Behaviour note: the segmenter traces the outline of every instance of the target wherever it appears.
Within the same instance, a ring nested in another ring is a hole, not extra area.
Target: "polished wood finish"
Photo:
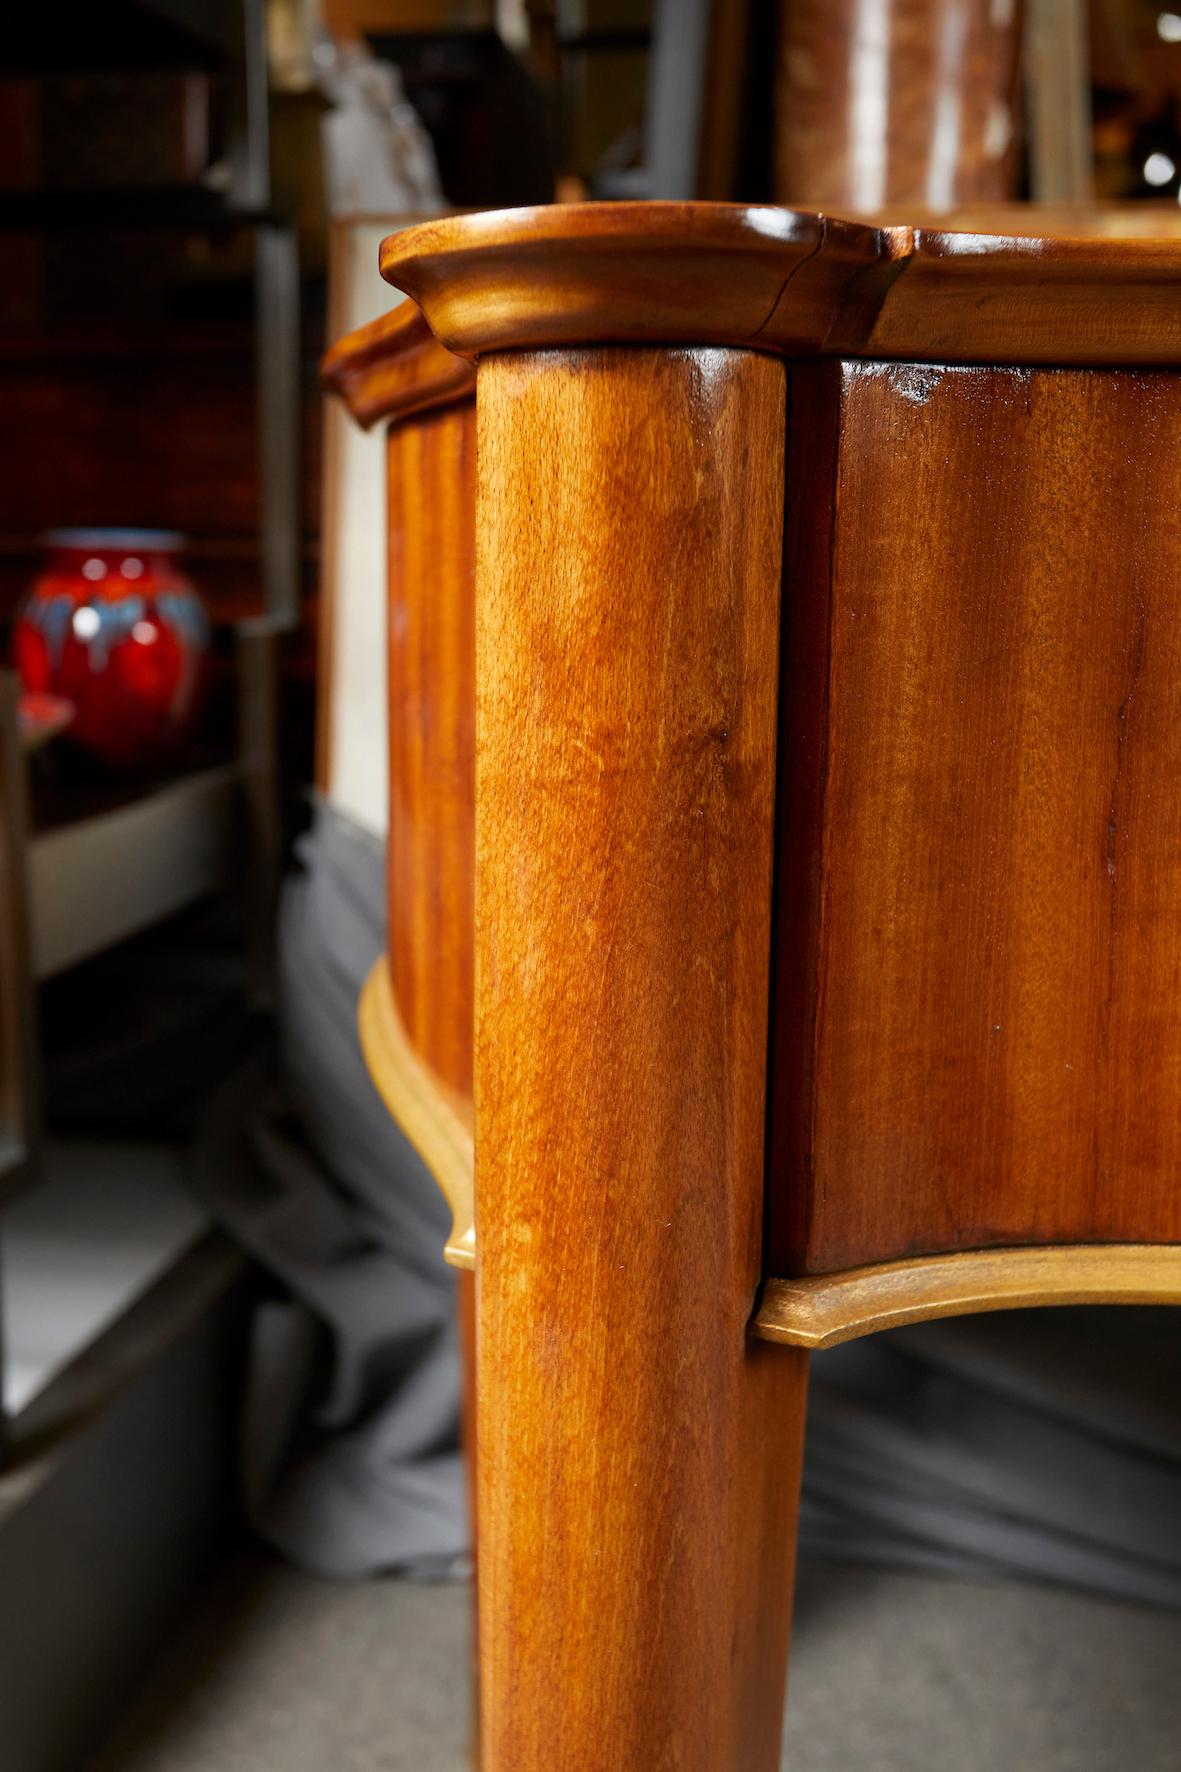
[[[472,1082],[472,970],[474,814],[474,551],[475,543],[474,368],[437,344],[418,308],[408,301],[332,346],[320,372],[325,390],[341,398],[359,424],[387,423],[387,478],[389,838],[387,854],[388,957],[399,1020],[411,1044],[445,1088],[470,1101]],[[451,1200],[450,1176],[438,1178]],[[448,1248],[461,1249],[459,1231]]]
[[[263,499],[256,403],[255,342],[251,326],[213,319],[138,322],[124,310],[31,329],[11,318],[0,327],[0,362],[5,418],[0,489],[0,614],[7,618],[43,566],[43,531],[56,527],[103,525],[133,517],[137,525],[179,530],[188,537],[184,562],[215,622],[228,624],[262,611],[260,533]],[[65,237],[49,284],[71,312],[82,308],[96,266],[104,262],[118,277],[124,305],[142,257],[121,251],[133,239],[104,233]],[[320,402],[315,393],[313,339],[309,332],[298,450],[303,589],[312,595],[320,476]],[[5,288],[18,235],[3,233]]]
[[[1093,197],[1095,158],[1091,96],[1092,85],[1103,86],[1102,74],[1092,61],[1091,33],[1096,15],[1075,0],[1026,0],[1027,25],[1024,46],[1025,80],[1028,103],[1028,153],[1029,193],[1035,200],[1085,202]],[[1120,30],[1127,33],[1131,15],[1125,14]],[[1115,15],[1109,11],[1106,22],[1110,25]]]
[[[790,356],[833,355],[949,363],[1177,365],[1181,362],[1181,312],[1177,300],[1178,250],[1171,238],[1048,238],[875,226],[769,207],[666,203],[569,206],[446,218],[393,235],[382,247],[382,275],[419,301],[438,339],[459,355],[614,342],[741,345]]]
[[[458,535],[474,461],[457,406],[398,419],[391,437],[392,610],[416,635],[392,709],[407,754],[449,732],[454,752],[416,775],[411,879],[393,892],[404,913],[438,864],[428,815],[441,780],[451,881],[475,804],[475,1115],[482,1742],[485,1772],[666,1767],[677,1772],[771,1772],[777,1758],[807,1350],[905,1320],[1036,1301],[1177,1299],[1181,1241],[1180,1011],[1181,795],[1181,537],[1171,495],[1181,443],[1181,246],[1168,240],[1042,239],[851,223],[741,206],[601,206],[433,222],[385,243],[383,270],[415,297],[445,348],[478,360],[474,803],[461,794],[463,717],[439,714],[442,672],[461,683],[470,581]],[[469,907],[452,888],[401,926],[410,969]],[[394,964],[398,1005],[420,1059],[433,1037]],[[458,1018],[428,1064],[461,1087]]]
[[[487,1772],[587,1772],[587,1768],[675,1767],[680,1772],[768,1772],[777,1767],[806,1361],[750,1342],[745,1332],[761,1267],[764,1098],[785,373],[771,358],[724,351],[604,351],[493,358],[480,366],[476,1113],[479,1265],[479,1485],[483,1756]]]
[[[769,1280],[751,1328],[759,1338],[814,1352],[883,1330],[929,1320],[1014,1308],[1079,1305],[1181,1305],[1181,1247],[1174,1245],[1109,1245],[1101,1247],[1048,1247],[976,1251],[865,1266],[837,1274]]]
[[[998,7],[979,0],[881,0],[869,7],[860,0],[783,0],[780,9],[780,56],[777,86],[774,195],[782,202],[848,209],[872,209],[889,202],[909,201],[934,205],[1016,196],[1021,128],[1019,80],[1022,16],[1019,0]]]
[[[359,425],[368,427],[378,422],[404,419],[415,413],[474,396],[475,374],[471,364],[445,350],[436,340],[417,305],[404,303],[336,343],[325,355],[321,368],[321,381],[325,391],[340,396]]]
[[[385,240],[381,252],[381,274],[419,302],[437,338],[459,355],[597,342],[716,343],[805,350],[821,349],[843,291],[880,260],[892,274],[887,240],[871,227],[773,207],[732,204],[614,202],[502,211],[425,223]],[[778,332],[764,344],[763,330],[778,315]],[[781,300],[790,282],[791,304]]]
[[[1173,238],[1085,238],[1053,240],[990,234],[915,230],[906,242],[905,230],[889,229],[901,267],[875,312],[841,317],[827,342],[834,352],[867,357],[953,363],[1096,365],[1176,365],[1181,362],[1181,310],[1177,301],[1178,249]]]
[[[364,986],[358,1009],[358,1031],[367,1069],[389,1112],[431,1171],[452,1211],[453,1223],[444,1252],[448,1262],[459,1269],[474,1269],[473,1136],[471,1100],[447,1088],[419,1056],[404,1027],[391,988],[388,967],[383,958],[375,965]]]
[[[391,427],[388,442],[388,604],[390,825],[387,868],[390,966],[399,1009],[414,1046],[449,1088],[469,1098],[472,1090],[475,644],[475,409],[471,401]]]
[[[801,513],[789,574],[790,625],[784,679],[785,782],[770,1199],[772,1273],[824,1272],[930,1250],[1044,1242],[1181,1240],[1181,1120],[1166,1106],[1181,1094],[1181,924],[1181,534],[1172,497],[1181,438],[1181,381],[1165,374],[907,368],[855,362],[797,371],[793,384],[791,511]]]

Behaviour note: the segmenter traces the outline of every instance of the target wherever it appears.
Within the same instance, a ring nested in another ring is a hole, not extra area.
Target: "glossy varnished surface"
[[[390,818],[387,864],[389,961],[400,1014],[414,1047],[447,1085],[469,1098],[472,1088],[475,642],[475,406],[469,401],[392,426],[388,437],[389,657],[389,750]]]
[[[343,399],[355,420],[365,427],[382,420],[393,420],[474,395],[474,375],[471,365],[444,349],[435,338],[417,305],[403,302],[386,314],[335,343],[322,360],[321,377],[325,390]]]
[[[835,293],[884,251],[873,230],[792,209],[724,204],[564,204],[543,209],[510,209],[428,222],[391,237],[381,247],[381,275],[417,300],[443,344],[470,357],[495,349],[616,340],[742,344],[758,337],[774,313],[787,280],[797,280],[792,319],[800,344],[815,344],[830,320]]]
[[[382,243],[381,274],[420,302],[437,337],[453,350],[472,357],[489,350],[614,341],[748,344],[758,339],[778,312],[778,332],[799,349],[818,349],[831,323],[841,292],[870,266],[888,258],[888,244],[872,228],[778,207],[688,203],[604,203],[494,212],[421,224]],[[787,284],[793,287],[789,316],[780,311]]]
[[[859,356],[946,362],[1107,365],[1181,364],[1181,242],[1174,238],[1044,238],[915,230],[906,249],[899,243],[900,272],[874,313],[838,321],[828,342],[831,349]]]
[[[659,203],[578,205],[488,213],[429,222],[393,236],[382,247],[382,274],[419,301],[435,334],[450,350],[473,358],[490,351],[617,341],[741,345],[791,356],[826,354],[923,361],[1113,364],[1181,364],[1181,242],[1174,239],[1039,238],[863,224],[768,206]]]
[[[476,1128],[483,1764],[487,1772],[566,1772],[647,1767],[679,1772],[770,1772],[777,1767],[805,1357],[751,1343],[746,1332],[761,1267],[766,1036],[785,375],[782,365],[753,353],[605,351],[489,359],[480,367]]]
[[[1174,494],[1181,441],[1181,383],[1166,374],[908,368],[854,364],[795,371],[784,694],[770,1272],[825,1272],[920,1251],[1041,1242],[1181,1239],[1181,654],[1181,523]]]

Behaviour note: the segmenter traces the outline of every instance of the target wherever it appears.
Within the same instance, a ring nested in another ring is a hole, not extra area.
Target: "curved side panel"
[[[389,962],[398,1009],[411,1044],[445,1085],[467,1099],[471,1096],[473,1019],[475,622],[475,404],[470,402],[393,427],[388,438],[388,683],[390,818],[387,862]]]
[[[752,1330],[758,1338],[797,1348],[819,1350],[886,1329],[934,1319],[1026,1307],[1113,1304],[1175,1305],[1181,1302],[1181,1245],[1121,1245],[1027,1248],[967,1252],[884,1264],[802,1279],[768,1281]]]
[[[1099,237],[1107,221],[1059,219],[1068,237],[1017,232],[965,232],[857,223],[816,212],[715,203],[625,202],[562,205],[435,219],[391,236],[381,247],[381,274],[419,303],[438,342],[459,356],[607,343],[729,345],[791,356],[838,355],[944,364],[1177,365],[1181,357],[1176,289],[1181,263],[1175,212],[1134,224],[1157,237]],[[1012,227],[1029,229],[1032,219],[1016,204]]]
[[[385,957],[373,967],[364,987],[358,1008],[358,1026],[364,1058],[372,1079],[389,1112],[430,1169],[453,1213],[453,1224],[445,1249],[446,1260],[455,1268],[474,1269],[473,1127],[470,1103],[443,1085],[431,1072],[411,1046],[393,998]]]

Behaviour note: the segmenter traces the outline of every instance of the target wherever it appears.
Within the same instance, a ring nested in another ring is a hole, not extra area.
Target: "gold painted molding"
[[[1095,1304],[1181,1304],[1181,1245],[1111,1244],[1009,1248],[924,1257],[791,1280],[769,1279],[753,1323],[753,1333],[764,1340],[817,1351],[887,1328],[934,1319],[1013,1308]]]
[[[445,1249],[445,1258],[454,1267],[471,1270],[475,1264],[474,1201],[474,1149],[471,1105],[446,1088],[411,1046],[393,995],[387,958],[383,955],[372,969],[363,988],[358,1007],[358,1030],[368,1071],[389,1112],[429,1168],[452,1210],[453,1224]]]

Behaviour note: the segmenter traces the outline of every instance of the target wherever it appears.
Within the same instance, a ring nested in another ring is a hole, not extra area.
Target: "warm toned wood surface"
[[[484,1772],[768,1772],[777,1767],[806,1358],[750,1342],[746,1332],[760,1270],[784,370],[769,357],[721,351],[601,351],[491,359],[480,366],[476,1126],[479,1265],[479,1498]]]
[[[745,345],[790,356],[828,354],[936,362],[1181,364],[1181,243],[1173,239],[1024,238],[861,224],[767,206],[661,203],[568,205],[446,218],[403,231],[382,244],[382,272],[421,304],[439,340],[458,354],[615,341]]]
[[[390,1114],[421,1156],[452,1210],[453,1222],[444,1253],[452,1267],[474,1269],[473,1154],[471,1100],[446,1087],[424,1063],[406,1033],[390,985],[388,969],[384,959],[375,964],[363,988],[358,1008],[358,1030],[366,1067]]]
[[[440,406],[474,395],[474,373],[471,364],[444,349],[436,340],[417,305],[404,302],[381,317],[335,343],[325,355],[321,369],[322,386],[345,401],[355,420],[366,428],[380,420],[401,420],[416,412]]]
[[[500,211],[424,223],[384,241],[381,253],[381,274],[420,303],[437,337],[452,350],[473,357],[490,350],[611,341],[748,344],[782,305],[779,333],[798,349],[818,349],[832,323],[841,291],[877,262],[888,260],[888,245],[873,228],[781,208],[720,203],[652,203],[610,202]],[[779,301],[789,280],[793,291],[790,310]]]
[[[1174,1245],[1107,1245],[1084,1247],[1048,1247],[965,1252],[869,1266],[836,1274],[769,1280],[752,1326],[761,1339],[811,1351],[823,1349],[875,1332],[927,1320],[1013,1308],[1079,1305],[1181,1305],[1181,1247]]]
[[[390,966],[401,1015],[414,1047],[449,1087],[470,1098],[472,1082],[472,981],[474,829],[475,408],[471,401],[391,427],[388,440],[389,650],[389,776],[388,917]]]
[[[991,235],[1007,239],[1023,237],[1062,240],[1110,239],[1117,240],[1164,240],[1181,235],[1181,208],[1174,199],[1135,200],[1107,203],[1071,201],[971,201],[935,208],[913,202],[877,205],[872,213],[852,211],[852,218],[883,227],[904,227],[932,233]]]
[[[989,6],[978,0],[882,0],[870,7],[857,0],[784,0],[780,7],[780,57],[776,93],[775,194],[780,201],[832,207],[839,212],[903,200],[940,204],[1015,195],[1021,131],[1019,73],[1022,5]]]
[[[1174,496],[1181,441],[1181,383],[1167,374],[905,368],[853,363],[794,372],[782,819],[769,1272],[824,1272],[928,1250],[1048,1242],[1181,1239],[1181,920],[1181,525]]]
[[[1181,361],[1181,243],[1174,239],[1084,238],[1058,240],[915,230],[899,276],[889,286],[876,313],[839,319],[828,342],[831,349],[859,356],[954,362],[1096,364],[1176,364]]]

